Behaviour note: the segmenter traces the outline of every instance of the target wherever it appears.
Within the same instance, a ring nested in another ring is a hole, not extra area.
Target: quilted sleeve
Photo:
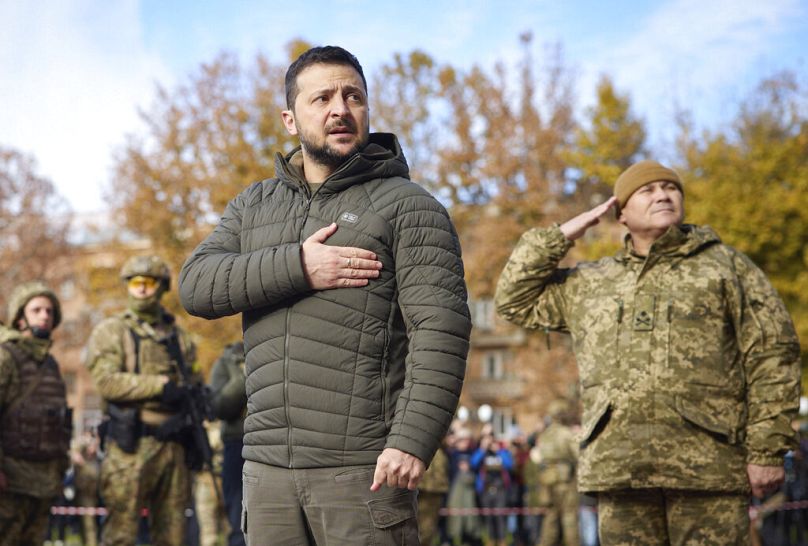
[[[397,241],[394,249],[399,303],[407,330],[408,346],[404,387],[397,401],[391,429],[385,447],[398,449],[416,456],[428,465],[446,432],[456,409],[464,378],[471,325],[459,240],[447,212],[432,196],[424,192],[406,197],[397,204],[400,209],[395,222]]]
[[[181,303],[189,314],[209,319],[219,318],[279,303],[290,297],[310,290],[303,269],[300,254],[301,244],[286,244],[263,248],[250,252],[241,252],[241,237],[242,219],[248,196],[261,191],[261,183],[256,183],[230,202],[215,229],[193,252],[182,267],[179,277],[179,294]]]

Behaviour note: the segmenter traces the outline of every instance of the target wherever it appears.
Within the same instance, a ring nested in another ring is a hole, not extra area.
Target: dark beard
[[[50,330],[36,326],[31,326],[30,329],[33,336],[38,339],[49,339],[51,335],[51,330]]]
[[[319,164],[329,168],[333,171],[338,168],[353,155],[362,149],[364,143],[358,142],[354,147],[344,154],[338,152],[330,147],[327,143],[322,146],[315,146],[305,141],[301,136],[300,140],[302,145],[310,159]]]
[[[346,161],[355,154],[362,150],[367,143],[368,139],[368,135],[359,141],[349,150],[343,154],[334,149],[326,142],[321,146],[316,145],[308,140],[301,130],[298,135],[302,147],[305,151],[308,157],[316,163],[326,167],[333,171],[337,170]],[[352,129],[356,129],[352,123],[342,122],[341,125],[346,125]]]

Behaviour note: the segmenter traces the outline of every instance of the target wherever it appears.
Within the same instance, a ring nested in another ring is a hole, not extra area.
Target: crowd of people
[[[559,401],[549,405],[549,413],[536,429],[527,435],[515,428],[498,440],[489,425],[481,426],[475,434],[467,423],[455,421],[420,484],[418,500],[418,520],[421,546],[481,546],[485,544],[515,546],[563,545],[598,546],[596,498],[576,492],[575,460],[570,451],[563,454],[564,446],[573,446],[563,436],[580,433],[573,406]],[[196,474],[193,500],[186,511],[187,530],[184,544],[190,546],[243,545],[239,527],[241,488],[240,465],[240,434],[234,434],[242,422],[237,404],[231,406],[229,416],[211,428],[211,436],[217,452],[216,469],[219,489],[224,481],[224,505],[217,497],[208,474]],[[66,473],[61,497],[53,504],[45,546],[96,546],[105,517],[103,500],[98,494],[99,471],[102,455],[95,432],[89,430],[73,442],[70,467]],[[753,532],[763,546],[794,546],[808,542],[808,423],[801,430],[800,448],[786,456],[786,480],[780,490],[753,504]],[[211,379],[213,386],[234,388],[243,380],[220,380],[224,377],[244,377],[240,342],[226,348]],[[148,527],[144,516],[138,531],[138,544],[149,544]],[[570,458],[561,468],[559,453]]]

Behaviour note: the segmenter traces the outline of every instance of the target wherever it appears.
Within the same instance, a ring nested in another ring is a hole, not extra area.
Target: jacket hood
[[[359,152],[353,155],[325,180],[318,193],[335,193],[341,191],[347,187],[377,178],[385,178],[398,177],[409,178],[409,171],[406,159],[395,135],[388,133],[370,133],[367,145]],[[278,153],[275,161],[277,176],[284,183],[295,189],[300,189],[307,185],[301,177],[300,169],[292,164],[294,156],[302,151],[299,146],[284,156]]]
[[[698,226],[690,224],[684,224],[677,226],[671,226],[666,233],[653,243],[649,252],[650,255],[674,257],[682,257],[696,254],[711,246],[721,243],[720,238],[714,230],[708,226]],[[630,234],[626,234],[624,241],[624,247],[616,257],[620,261],[626,261],[632,256],[633,250]]]

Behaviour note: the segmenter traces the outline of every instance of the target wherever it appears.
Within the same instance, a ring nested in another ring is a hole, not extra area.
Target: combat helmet
[[[155,278],[161,280],[165,291],[170,290],[170,271],[166,262],[159,257],[154,255],[146,255],[142,256],[135,256],[128,259],[121,268],[120,277],[125,281],[136,276],[145,276]]]
[[[39,281],[32,281],[23,283],[15,287],[10,296],[8,304],[8,319],[10,328],[17,328],[17,322],[22,318],[25,305],[33,298],[39,296],[43,296],[49,298],[53,305],[54,319],[53,330],[60,324],[62,317],[60,302],[55,293],[43,283]]]

